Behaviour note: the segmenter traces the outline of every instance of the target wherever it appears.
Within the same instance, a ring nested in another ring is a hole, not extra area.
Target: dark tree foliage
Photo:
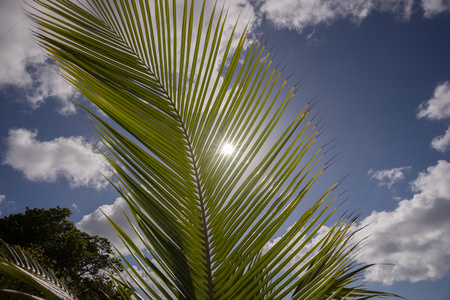
[[[79,299],[121,299],[114,285],[105,270],[111,270],[112,264],[121,269],[112,254],[111,245],[107,239],[97,236],[92,236],[76,228],[73,222],[66,219],[73,213],[67,208],[58,208],[45,209],[41,208],[30,209],[27,207],[25,213],[14,214],[0,219],[0,238],[11,245],[19,246],[45,268],[51,269]],[[37,295],[41,293],[19,281],[0,276],[0,288],[19,290]]]

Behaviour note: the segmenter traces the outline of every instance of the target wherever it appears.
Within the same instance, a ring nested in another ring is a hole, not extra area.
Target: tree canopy
[[[38,208],[31,209],[27,207],[24,213],[13,214],[0,219],[0,239],[11,245],[19,246],[43,267],[52,270],[57,277],[66,284],[70,291],[82,299],[107,299],[106,294],[113,299],[120,299],[115,287],[105,270],[111,270],[112,265],[119,266],[113,254],[111,245],[106,238],[90,235],[76,228],[73,222],[67,219],[73,214],[68,208],[59,207],[50,209]],[[0,285],[4,288],[15,289],[21,291],[34,291],[25,284],[2,276],[0,280]]]

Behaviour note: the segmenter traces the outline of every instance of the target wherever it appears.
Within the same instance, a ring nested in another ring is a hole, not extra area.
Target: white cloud
[[[68,84],[61,77],[48,62],[47,57],[37,44],[32,41],[30,31],[30,21],[26,18],[21,5],[21,1],[13,0],[2,0],[0,4],[0,26],[6,29],[0,35],[1,50],[0,55],[0,89],[5,86],[13,86],[21,89],[24,94],[24,98],[29,104],[32,109],[38,109],[49,97],[53,97],[61,104],[57,111],[61,114],[66,115],[75,114],[75,106],[67,99],[81,96]],[[250,29],[258,24],[258,19],[252,5],[246,0],[234,0],[224,6],[228,16],[224,30],[224,36],[228,36],[233,29],[236,21],[232,16],[240,16],[240,21],[236,29],[236,36],[241,33],[248,24]],[[177,1],[178,9],[178,23],[182,24],[182,17],[184,1]],[[207,1],[205,10],[208,18],[215,1]],[[194,11],[194,19],[200,12],[202,4],[197,2]],[[220,54],[225,50],[226,39],[222,39],[222,44],[220,48]],[[222,5],[218,3],[215,16],[219,15]],[[207,28],[208,24],[206,21],[203,25],[203,33]],[[196,38],[194,30],[192,41],[194,46]],[[182,26],[178,26],[180,36]],[[232,49],[237,43],[236,39]],[[188,60],[192,62],[193,58]],[[32,0],[24,0],[30,2]]]
[[[140,240],[140,239],[131,226],[123,213],[124,212],[134,220],[125,199],[118,197],[112,205],[103,205],[89,215],[85,215],[80,222],[76,224],[77,228],[92,235],[98,235],[106,238],[114,245],[115,245],[120,252],[125,255],[129,254],[129,252],[116,233],[113,227],[105,216],[105,214],[120,226],[138,246],[142,251],[145,247],[144,245]]]
[[[235,0],[231,1],[220,1],[217,3],[214,1],[205,1],[205,19],[208,20],[215,5],[216,7],[214,17],[217,20],[223,8],[223,12],[221,21],[225,23],[223,27],[223,37],[219,46],[217,58],[213,67],[211,82],[214,82],[219,75],[219,86],[223,83],[223,78],[219,72],[220,66],[227,46],[228,40],[234,29],[234,38],[229,50],[231,54],[235,51],[239,41],[239,38],[246,28],[249,33],[245,46],[248,46],[252,34],[260,23],[260,19],[257,14],[254,7],[250,4],[248,0]],[[182,24],[183,20],[183,15],[184,1],[177,0],[177,20],[178,24]],[[202,28],[202,36],[200,44],[200,49],[204,48],[205,38],[205,34],[209,25],[209,21],[204,21]],[[194,9],[194,20],[198,20],[200,15],[203,2],[195,2]],[[195,48],[198,30],[195,30],[192,35],[191,49]],[[177,39],[178,46],[181,44],[181,40],[182,26],[178,26]],[[214,84],[207,87],[207,97],[209,97],[212,91]],[[189,61],[190,65],[194,62],[194,51],[191,51]],[[191,65],[188,68],[197,67],[197,72],[196,76],[200,75],[198,71],[198,65]],[[197,76],[194,81],[200,80]],[[227,15],[225,22],[224,20],[225,14]],[[200,61],[201,56],[196,60]],[[179,47],[179,54],[181,50]]]
[[[427,101],[422,103],[418,108],[417,118],[426,118],[430,120],[440,120],[450,118],[450,81],[446,81],[436,86],[433,97]]]
[[[6,195],[2,194],[0,194],[0,217],[5,211],[9,213],[10,213],[16,210],[17,210],[18,206],[17,205],[14,201],[10,200],[7,200],[7,199]]]
[[[422,0],[421,2],[425,17],[429,18],[433,17],[437,14],[450,11],[450,2],[445,0]]]
[[[140,287],[135,283],[133,279],[128,273],[129,272],[134,275],[133,276],[133,277],[137,275],[133,274],[136,272],[138,275],[140,277],[149,285],[153,287],[156,291],[157,289],[147,274],[148,271],[151,277],[152,276],[156,277],[156,274],[152,271],[148,269],[145,273],[144,270],[139,267],[135,265],[131,266],[134,270],[134,271],[129,268],[126,268],[127,273],[125,271],[122,273],[127,281],[131,283],[133,287],[138,288]],[[163,283],[162,281],[159,283]],[[154,259],[153,262],[155,262]]]
[[[309,254],[306,260],[305,255],[315,246],[330,232],[330,228],[326,226],[322,226],[314,237],[300,249],[300,251],[291,259],[289,261],[283,269],[283,271],[286,271],[293,266],[298,263],[299,260],[305,259],[305,263],[318,253],[319,249],[316,249]],[[306,238],[307,237],[303,237],[295,244],[291,242],[289,244],[290,249],[286,256],[290,256],[296,251],[298,250],[298,246],[305,242]],[[274,246],[280,241],[282,237],[278,237],[273,240],[268,242],[263,249],[263,253],[265,253]],[[304,262],[295,268],[293,272],[297,272],[304,266]],[[295,239],[298,238],[301,232],[296,235]],[[286,233],[290,230],[290,226],[286,231]]]
[[[431,143],[432,148],[433,148],[438,151],[444,153],[450,146],[450,125],[449,127],[446,131],[445,134],[434,138]]]
[[[96,235],[107,238],[121,253],[123,255],[129,255],[130,253],[125,246],[104,214],[105,214],[115,222],[122,230],[126,232],[130,239],[134,241],[140,250],[144,251],[146,248],[124,215],[124,213],[132,220],[133,224],[137,227],[130,210],[124,198],[118,197],[113,204],[100,206],[99,208],[90,214],[83,216],[82,220],[75,224],[77,228],[92,235]],[[153,282],[141,268],[137,266],[132,266],[135,270],[146,282],[152,286],[154,286]],[[148,268],[147,271],[158,283],[164,287],[166,286],[164,282],[159,279],[155,273]],[[124,276],[133,286],[138,287],[132,279],[126,272],[122,272]],[[152,258],[152,261],[163,273],[164,271],[156,260]],[[166,291],[172,294],[167,288]]]
[[[73,209],[74,210],[78,212],[80,212],[80,211],[77,204],[75,203],[74,202],[71,206]]]
[[[352,9],[351,1],[344,1],[333,3],[333,1],[324,1],[302,0],[293,1],[291,0],[266,0],[260,10],[265,14],[266,18],[279,28],[286,28],[301,32],[305,27],[317,25],[321,23],[329,23],[339,18],[349,17],[351,18],[360,19],[364,18],[367,13],[370,9],[370,3],[366,4],[362,2],[358,4]]]
[[[27,6],[21,1],[13,0],[4,0],[0,2],[0,28],[2,28],[0,35],[0,88],[7,86],[13,86],[21,89],[24,94],[25,99],[34,110],[40,107],[48,97],[55,97],[61,106],[56,110],[61,114],[66,115],[75,113],[75,106],[69,101],[69,97],[77,97],[80,95],[67,83],[61,77],[48,62],[47,57],[37,44],[31,39],[30,26],[30,22],[25,15],[22,8]]]
[[[413,190],[417,193],[409,200],[400,201],[397,208],[393,211],[375,211],[360,223],[361,228],[367,225],[359,234],[368,238],[362,248],[360,260],[367,263],[378,263],[386,265],[377,265],[371,268],[366,275],[366,280],[382,282],[386,284],[391,284],[396,281],[408,280],[414,282],[422,280],[437,279],[443,277],[448,271],[450,263],[450,208],[450,162],[441,160],[434,166],[429,167],[426,172],[422,172],[412,184]]]
[[[381,186],[386,186],[389,188],[391,188],[393,184],[403,179],[404,179],[404,173],[409,170],[410,170],[411,166],[404,166],[402,167],[389,169],[376,171],[372,169],[368,171],[368,174],[371,175],[371,179],[374,179],[378,181],[378,185]]]
[[[33,181],[55,182],[58,178],[63,177],[68,181],[71,187],[92,187],[96,189],[101,189],[107,186],[108,182],[103,175],[110,176],[111,174],[109,170],[102,161],[102,156],[94,150],[93,146],[80,136],[66,138],[62,137],[49,141],[45,141],[41,142],[36,139],[37,131],[32,131],[22,128],[9,130],[9,135],[6,139],[6,144],[7,148],[4,155],[3,163],[11,166],[15,169],[23,172],[26,178]]]
[[[302,32],[304,28],[321,24],[329,24],[340,19],[349,19],[357,23],[361,22],[364,19],[371,13],[377,11],[390,13],[405,20],[409,19],[415,7],[415,0],[348,0],[344,1],[336,0],[325,0],[321,1],[309,0],[260,0],[261,5],[260,10],[270,22],[279,28],[286,28]],[[424,0],[419,4],[424,12],[424,17],[432,17],[437,14],[450,10],[450,4],[444,0]]]
[[[2,194],[0,194],[0,204],[2,204],[2,202],[6,199],[6,195]],[[0,216],[2,213],[0,209],[0,211]]]
[[[132,275],[135,271],[147,284],[154,288],[155,292],[156,290],[160,296],[164,298],[164,296],[155,285],[152,280],[149,276],[150,275],[161,287],[165,289],[165,292],[169,294],[171,297],[171,299],[175,299],[175,294],[167,287],[166,283],[157,276],[154,272],[149,269],[145,270],[148,272],[144,272],[144,270],[139,267],[135,265],[131,266],[133,267],[134,271],[131,271],[130,268],[127,268],[127,271],[132,273]],[[126,280],[132,284],[135,288],[140,288],[127,272],[123,272],[123,274]],[[158,262],[154,259],[152,259],[152,263],[153,263],[157,266],[159,266]],[[159,267],[160,271],[164,273],[163,269]]]
[[[417,118],[426,118],[430,120],[441,120],[445,119],[450,118],[450,81],[446,81],[441,83],[436,87],[432,98],[424,102],[419,105],[417,114]],[[450,126],[444,135],[438,136],[433,139],[431,143],[431,147],[436,150],[443,153],[447,150],[450,145]]]
[[[69,100],[72,98],[79,98],[79,94],[67,83],[66,83],[61,75],[55,70],[53,66],[48,63],[42,63],[40,64],[35,64],[33,68],[29,68],[28,72],[32,79],[32,84],[26,85],[25,87],[27,91],[26,99],[32,109],[38,109],[49,97],[55,97],[59,103],[59,107],[56,109],[59,114],[64,115],[71,115],[76,113],[75,105]]]
[[[22,9],[21,1],[11,0],[0,1],[0,28],[2,28],[2,33],[0,37],[1,50],[0,55],[0,84],[24,85],[32,83],[32,78],[26,69],[27,65],[39,64],[45,62],[45,57],[39,47],[30,37],[30,33],[28,30],[29,23]]]

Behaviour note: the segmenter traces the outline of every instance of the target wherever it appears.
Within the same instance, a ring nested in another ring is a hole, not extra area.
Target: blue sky
[[[412,300],[427,299],[450,300],[449,272],[450,258],[450,125],[450,3],[443,0],[345,0],[341,1],[281,0],[236,1],[230,0],[230,15],[235,16],[243,9],[241,17],[250,21],[252,33],[262,32],[286,64],[285,75],[294,72],[295,81],[304,78],[304,83],[296,97],[300,107],[315,96],[319,99],[318,108],[326,117],[328,124],[326,138],[338,137],[340,158],[323,180],[338,179],[349,173],[344,185],[349,198],[342,208],[361,212],[360,225],[370,224],[361,234],[370,235],[360,256],[361,262],[390,263],[395,265],[374,267],[366,276],[369,287],[391,291]],[[0,0],[0,153],[0,216],[24,211],[26,207],[70,207],[73,212],[72,220],[86,231],[115,239],[98,210],[99,205],[112,215],[119,215],[113,203],[124,204],[100,174],[109,174],[91,145],[96,142],[83,114],[67,100],[71,97],[89,103],[60,79],[39,48],[31,41],[25,19],[16,0]]]

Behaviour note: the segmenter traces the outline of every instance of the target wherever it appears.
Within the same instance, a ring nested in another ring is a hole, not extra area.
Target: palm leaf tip
[[[301,254],[332,215],[330,195],[337,185],[332,186],[312,201],[311,188],[330,164],[324,149],[317,147],[316,141],[321,132],[320,124],[310,116],[311,105],[307,105],[288,122],[286,117],[298,87],[286,89],[287,82],[273,62],[265,46],[256,39],[248,42],[248,28],[237,34],[239,28],[234,24],[228,28],[229,15],[214,6],[208,11],[209,2],[154,0],[88,0],[86,6],[63,0],[36,0],[33,15],[37,22],[36,38],[58,64],[67,80],[113,121],[114,125],[100,115],[89,111],[98,137],[104,142],[107,150],[104,154],[117,179],[115,187],[128,204],[146,250],[140,249],[117,224],[113,224],[139,266],[148,268],[153,280],[150,284],[131,268],[129,276],[148,298],[207,299],[280,299],[288,295],[301,299],[317,299],[317,291],[323,290],[323,297],[339,298],[346,293],[349,297],[361,295],[343,287],[352,282],[350,268],[348,241],[345,237],[348,227],[342,222],[335,225],[311,254],[292,265],[292,258]],[[300,203],[312,203],[271,250],[264,251],[266,246],[286,224],[288,217],[298,213]],[[235,147],[232,155],[219,155],[221,146],[228,143]],[[131,289],[122,276],[117,280],[124,289]],[[125,264],[130,268],[134,265],[123,256]]]

